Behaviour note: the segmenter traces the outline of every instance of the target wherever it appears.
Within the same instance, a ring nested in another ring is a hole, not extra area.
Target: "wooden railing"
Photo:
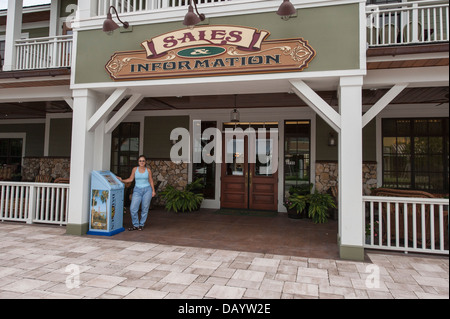
[[[367,41],[368,45],[373,47],[391,45],[402,45],[418,43],[427,43],[444,42],[449,41],[449,5],[448,1],[434,0],[426,1],[414,1],[397,3],[382,5],[371,5],[366,7],[367,25]]]
[[[449,230],[448,210],[449,206],[449,199],[428,198],[392,197],[370,196],[363,196],[364,207],[365,211],[365,222],[366,248],[412,252],[443,254],[449,254],[448,240]]]
[[[16,59],[15,70],[30,70],[37,69],[60,68],[67,68],[71,66],[72,44],[73,46],[72,36],[59,36],[55,37],[35,38],[21,40],[17,40],[15,44],[16,50]]]
[[[63,225],[67,224],[69,201],[69,184],[35,183],[11,182],[0,182],[0,221],[12,221],[25,222],[30,224],[35,223],[39,223]]]

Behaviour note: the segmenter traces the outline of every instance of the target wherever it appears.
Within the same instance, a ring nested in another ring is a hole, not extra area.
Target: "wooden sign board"
[[[192,29],[184,29],[162,35],[154,38],[150,41],[145,41],[141,44],[145,50],[139,51],[118,52],[113,55],[106,65],[106,69],[113,80],[137,80],[167,78],[190,77],[230,75],[279,72],[294,72],[301,71],[307,67],[316,54],[313,48],[302,38],[265,41],[270,33],[266,31],[259,31],[253,28],[230,26],[205,26]]]

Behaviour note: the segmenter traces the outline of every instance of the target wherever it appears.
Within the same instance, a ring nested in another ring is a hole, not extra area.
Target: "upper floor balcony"
[[[367,23],[366,27],[367,43],[369,48],[440,43],[449,41],[449,3],[445,0],[432,0],[401,2],[385,4],[372,4],[380,1],[367,1],[365,14]],[[78,22],[78,27],[100,28],[110,6],[115,6],[123,19],[128,21],[132,24],[155,23],[179,20],[181,25],[181,21],[187,10],[189,0],[91,0],[88,7],[77,6],[79,11],[85,11],[77,14],[80,18]],[[72,57],[72,36],[55,36],[15,40],[13,45],[6,43],[0,33],[0,71],[6,48],[11,48],[14,62],[7,69],[13,71],[49,69],[56,68],[70,68]],[[281,1],[269,0],[197,0],[199,9],[210,17],[217,16],[264,12],[275,12]],[[290,0],[299,11],[305,6],[312,6],[322,4],[332,4],[334,1],[318,0]]]
[[[449,41],[449,1],[433,0],[425,1],[414,1],[376,5],[366,5],[367,27],[367,42],[370,47],[389,46],[436,43]]]

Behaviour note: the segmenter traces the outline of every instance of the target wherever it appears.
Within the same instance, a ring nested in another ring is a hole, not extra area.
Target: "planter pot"
[[[288,209],[288,217],[292,219],[303,219],[305,216],[305,210],[301,211],[303,212],[297,213],[298,212],[294,209]]]

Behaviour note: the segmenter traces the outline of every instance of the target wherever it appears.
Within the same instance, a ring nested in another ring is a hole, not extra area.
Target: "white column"
[[[88,19],[94,16],[97,16],[98,1],[87,1],[83,0],[85,1],[78,1],[78,7],[76,19],[83,20]]]
[[[52,0],[51,2],[50,15],[50,16],[49,37],[53,37],[58,35],[58,24],[60,8],[60,1],[58,0]]]
[[[70,193],[69,212],[67,230],[68,234],[82,235],[87,232],[89,225],[90,191],[90,181],[91,173],[94,167],[95,132],[89,132],[87,128],[88,121],[103,102],[102,97],[91,90],[86,89],[74,90],[73,94],[74,100],[73,107],[72,142],[71,159],[70,182]]]
[[[105,128],[107,121],[103,120],[98,126],[95,130],[95,139],[93,153],[94,151],[94,159],[93,170],[110,170],[111,150],[112,135],[110,132],[109,134],[105,133]]]
[[[15,59],[16,55],[15,50],[15,41],[20,39],[21,35],[22,27],[22,14],[23,0],[8,0],[7,19],[5,41],[5,53],[4,60],[3,71],[9,71],[14,70],[15,66]]]
[[[344,259],[364,260],[363,235],[363,213],[362,194],[363,190],[362,185],[362,86],[363,80],[361,76],[355,76],[353,77],[343,77],[340,79],[339,96],[339,103],[341,119],[341,131],[339,135],[339,214],[340,256]]]

